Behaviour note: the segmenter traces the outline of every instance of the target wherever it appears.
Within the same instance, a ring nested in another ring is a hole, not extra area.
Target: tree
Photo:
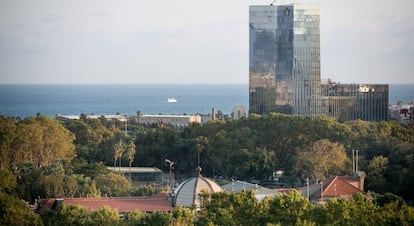
[[[129,165],[129,178],[131,181],[131,166],[133,161],[134,161],[136,150],[136,146],[133,141],[131,141],[128,147],[127,156],[128,161]]]
[[[15,138],[16,132],[16,126],[15,121],[11,118],[7,118],[3,116],[0,116],[0,168],[3,169],[8,168],[13,161],[11,161],[14,157],[14,151],[12,145]]]
[[[279,223],[283,225],[294,225],[306,219],[313,207],[309,200],[302,196],[300,192],[296,190],[293,190],[286,193],[281,194],[271,198],[267,198],[262,201],[262,204],[267,208],[263,208],[265,220],[263,221],[275,224]]]
[[[104,226],[118,225],[120,218],[118,211],[105,206],[104,206],[97,210],[90,213],[90,219],[89,225]]]
[[[386,171],[388,166],[388,162],[389,162],[387,157],[379,156],[377,156],[370,160],[367,167],[367,175],[366,182],[368,190],[371,190],[376,192],[383,193],[385,190],[386,181],[384,175]]]
[[[113,196],[124,196],[128,194],[130,186],[130,181],[123,176],[118,174],[113,173],[109,173],[109,174],[97,176],[95,179],[97,188],[101,191],[101,193],[106,195]]]
[[[114,168],[116,167],[116,163],[119,158],[119,167],[121,167],[121,161],[122,155],[124,151],[124,145],[122,140],[120,140],[115,144],[114,149],[113,157],[114,159]]]
[[[11,155],[8,155],[7,160],[4,164],[7,165],[20,163],[31,162],[35,168],[39,168],[43,166],[48,165],[57,159],[66,160],[71,161],[75,156],[75,146],[73,145],[74,135],[66,129],[57,121],[49,117],[43,116],[39,116],[35,117],[31,117],[16,123],[15,136],[12,143],[13,151]]]
[[[36,215],[33,211],[29,209],[29,205],[17,197],[15,192],[17,183],[15,178],[12,173],[6,170],[0,170],[0,225],[41,225],[41,221],[38,215]]]
[[[299,151],[296,161],[295,170],[297,172],[302,176],[302,179],[308,177],[316,181],[327,178],[331,175],[340,174],[344,172],[346,164],[348,160],[343,146],[337,143],[331,142],[327,139],[323,139],[315,142]]]

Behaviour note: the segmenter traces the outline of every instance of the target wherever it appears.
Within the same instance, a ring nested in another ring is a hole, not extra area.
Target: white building
[[[186,127],[193,123],[197,123],[200,124],[201,122],[201,117],[198,115],[148,115],[138,114],[137,120],[138,124],[145,125],[160,125],[165,124],[176,127]]]
[[[233,112],[232,115],[233,119],[239,119],[243,117],[246,117],[246,110],[244,106],[242,105],[238,105],[233,108]]]

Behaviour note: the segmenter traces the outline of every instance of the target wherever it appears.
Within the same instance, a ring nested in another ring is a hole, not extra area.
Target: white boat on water
[[[175,103],[178,101],[174,98],[167,98],[167,102],[171,103]]]

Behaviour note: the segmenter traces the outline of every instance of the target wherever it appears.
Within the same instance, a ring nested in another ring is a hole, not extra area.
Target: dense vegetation
[[[179,130],[166,126],[147,128],[136,125],[132,120],[128,126],[128,135],[123,130],[123,124],[112,121],[82,118],[81,120],[59,122],[51,118],[40,115],[24,119],[5,117],[0,116],[0,162],[2,181],[6,174],[11,175],[16,184],[11,191],[4,188],[3,181],[1,195],[1,207],[5,208],[12,202],[14,207],[20,205],[20,198],[32,203],[36,197],[77,197],[110,195],[114,196],[148,194],[155,192],[149,188],[134,188],[126,177],[108,171],[105,166],[154,166],[165,170],[169,170],[164,161],[167,157],[175,162],[174,174],[179,178],[192,175],[197,165],[197,155],[199,153],[204,176],[232,179],[264,181],[271,179],[272,173],[275,169],[282,169],[285,173],[281,180],[287,186],[301,184],[305,178],[317,181],[333,175],[351,174],[352,169],[351,156],[352,149],[359,150],[360,157],[359,168],[367,172],[366,189],[382,194],[391,192],[411,201],[414,197],[414,126],[403,126],[394,121],[369,123],[360,121],[340,123],[324,116],[314,118],[277,114],[265,116],[254,116],[235,121],[221,121],[211,122],[204,125],[195,125]],[[299,218],[302,221],[320,223],[312,218]],[[229,213],[224,213],[216,213],[222,217]],[[277,223],[278,221],[271,220],[266,222]],[[207,218],[209,213],[202,211]]]

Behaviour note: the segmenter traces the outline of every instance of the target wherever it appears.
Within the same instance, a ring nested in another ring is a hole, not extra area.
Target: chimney
[[[366,175],[367,174],[363,171],[356,171],[353,176],[355,177],[353,178],[359,179],[359,186],[358,188],[363,191],[364,191],[364,182]]]

